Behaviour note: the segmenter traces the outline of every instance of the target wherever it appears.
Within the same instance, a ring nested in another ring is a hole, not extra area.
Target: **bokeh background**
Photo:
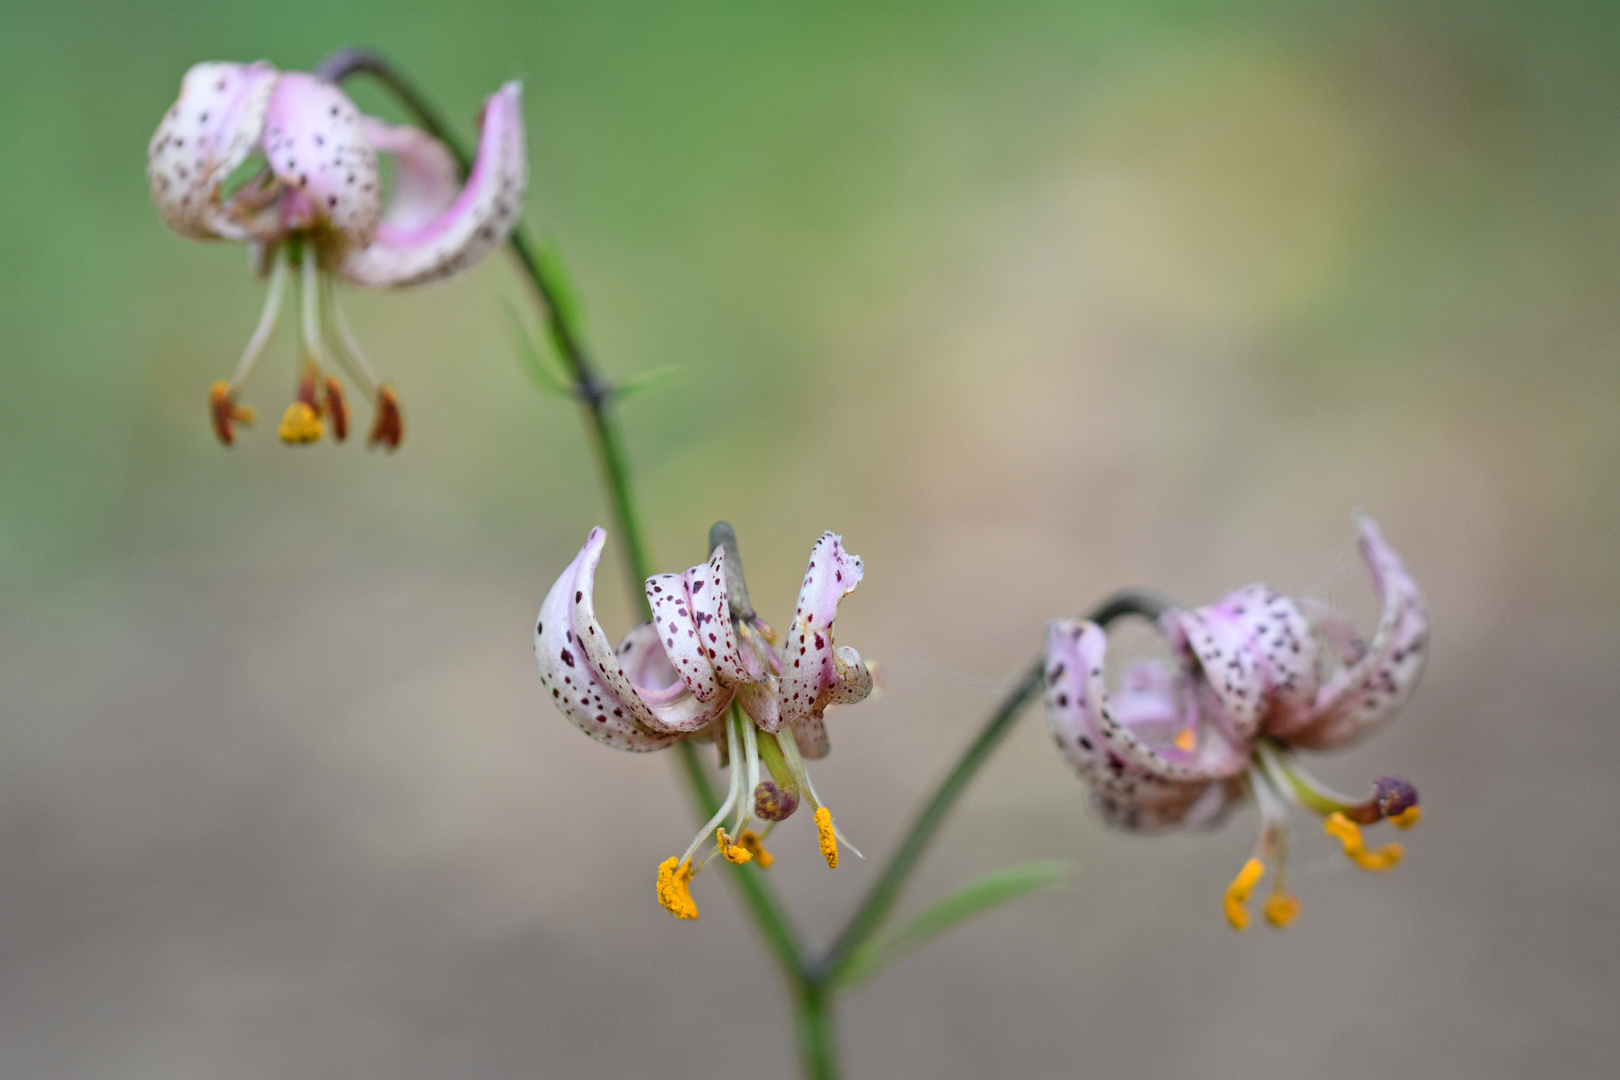
[[[286,449],[272,435],[295,371],[289,326],[246,395],[265,420],[227,451],[209,434],[205,389],[235,363],[263,297],[240,249],[170,236],[147,204],[145,142],[193,61],[267,58],[290,69],[354,41],[385,48],[464,125],[502,79],[524,79],[533,175],[526,220],[565,252],[605,367],[619,378],[677,364],[683,376],[623,410],[657,565],[693,564],[715,517],[736,523],[760,610],[786,616],[813,537],[838,529],[869,571],[840,614],[839,636],[884,664],[884,696],[833,716],[834,755],[815,772],[842,825],[869,854],[887,851],[925,789],[1040,645],[1043,622],[1136,582],[1200,603],[1251,579],[1372,609],[1352,541],[1352,507],[1374,513],[1430,594],[1435,648],[1424,686],[1399,723],[1317,770],[1344,789],[1393,770],[1418,782],[1429,814],[1394,875],[1358,875],[1302,817],[1293,872],[1304,914],[1290,932],[1227,930],[1219,893],[1251,848],[1252,815],[1210,835],[1140,840],[1105,832],[1032,712],[969,795],[906,899],[910,911],[970,875],[1025,857],[1071,858],[1073,883],[975,922],[848,996],[840,1017],[852,1077],[1608,1076],[1620,1046],[1620,723],[1620,426],[1620,9],[1601,3],[950,3],[928,4],[133,3],[0,1],[0,121],[6,169],[0,235],[0,1076],[21,1078],[785,1077],[792,1069],[779,987],[718,875],[698,878],[699,923],[677,925],[652,902],[653,871],[691,828],[668,760],[612,753],[571,729],[542,699],[529,644],[541,595],[605,510],[576,412],[524,382],[498,307],[526,293],[504,258],[439,289],[346,298],[356,330],[404,396],[409,437],[392,458],[354,446]],[[874,871],[853,861],[830,874],[797,819],[776,834],[777,876],[812,940],[825,940]],[[604,575],[609,632],[629,626],[618,567]],[[364,84],[362,106],[400,115]]]

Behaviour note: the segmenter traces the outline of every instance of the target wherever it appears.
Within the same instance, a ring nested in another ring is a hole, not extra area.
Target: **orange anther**
[[[375,446],[380,444],[390,451],[398,448],[403,436],[403,422],[397,397],[392,387],[385,384],[379,388],[376,405],[377,410],[373,425],[368,436],[368,445]]]
[[[342,442],[346,438],[349,416],[349,410],[339,382],[335,376],[328,376],[325,381],[325,403],[326,411],[332,427],[333,441]]]
[[[212,425],[219,440],[227,446],[234,444],[234,423],[251,424],[255,415],[252,409],[236,404],[228,383],[219,380],[210,387],[210,414]]]

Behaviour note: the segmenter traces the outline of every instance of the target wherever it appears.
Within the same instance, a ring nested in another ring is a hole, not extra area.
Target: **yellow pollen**
[[[698,911],[690,894],[689,885],[694,872],[690,860],[678,864],[674,856],[659,864],[657,880],[657,897],[660,904],[678,919],[698,919]]]
[[[1361,869],[1377,872],[1387,871],[1399,863],[1404,854],[1404,848],[1398,843],[1388,844],[1374,851],[1367,852],[1359,827],[1340,812],[1335,812],[1327,816],[1324,822],[1324,831],[1341,842],[1344,854]]]
[[[1422,817],[1420,806],[1413,805],[1400,813],[1388,819],[1393,826],[1403,829],[1408,829],[1419,823]]]
[[[1175,736],[1173,741],[1175,746],[1181,751],[1190,753],[1196,747],[1196,732],[1194,728],[1189,726],[1179,731]]]
[[[774,857],[765,849],[761,837],[752,829],[742,831],[737,841],[738,845],[752,855],[761,869],[767,869],[774,863]]]
[[[282,419],[278,433],[282,441],[289,444],[306,444],[321,440],[324,430],[320,419],[312,407],[305,402],[295,401],[288,407]]]
[[[818,833],[820,849],[829,868],[836,868],[838,864],[838,850],[830,810],[825,807],[820,807],[815,811],[814,819]]]
[[[1238,874],[1227,888],[1223,901],[1226,918],[1234,930],[1241,931],[1247,929],[1249,922],[1249,914],[1243,905],[1248,899],[1255,885],[1265,873],[1264,864],[1257,858],[1251,858],[1244,865]]]
[[[744,846],[739,844],[734,844],[723,827],[722,827],[717,829],[717,842],[721,852],[728,861],[735,865],[742,865],[750,861],[753,857],[753,853]]]
[[[1268,922],[1274,927],[1280,929],[1286,928],[1296,920],[1300,909],[1300,902],[1298,898],[1282,892],[1274,892],[1267,900],[1264,906],[1264,914]]]

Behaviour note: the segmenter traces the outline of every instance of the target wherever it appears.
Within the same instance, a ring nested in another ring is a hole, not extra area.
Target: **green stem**
[[[530,285],[553,338],[563,356],[590,430],[623,550],[631,596],[638,598],[644,615],[649,615],[642,584],[650,573],[650,563],[634,503],[622,435],[614,411],[613,388],[602,379],[580,329],[568,316],[569,306],[559,302],[560,286],[548,277],[521,222],[510,236],[510,248]],[[369,74],[389,89],[425,129],[447,146],[465,174],[471,167],[472,155],[431,104],[383,55],[365,48],[348,48],[335,52],[314,69],[317,76],[336,84],[355,74]],[[804,967],[798,935],[774,890],[756,866],[733,867],[730,876],[764,940],[795,987],[802,983]],[[712,816],[720,804],[691,742],[683,740],[675,746],[681,772],[702,819]]]
[[[855,950],[879,929],[897,901],[906,882],[958,798],[1013,725],[1023,707],[1043,685],[1044,656],[1026,669],[919,813],[895,852],[814,972],[835,981]],[[1121,590],[1096,607],[1086,618],[1103,626],[1130,613],[1154,620],[1171,604],[1165,598],[1140,590]]]
[[[808,964],[795,929],[763,872],[753,865],[733,867],[731,877],[763,940],[779,963],[794,992],[797,1041],[802,1070],[807,1080],[835,1080],[838,1074],[832,1012],[835,976],[851,954],[877,930],[893,907],[905,883],[957,799],[1011,727],[1021,709],[1042,684],[1043,664],[1037,661],[1022,676],[921,811],[900,846],[821,962]],[[561,286],[549,278],[521,222],[508,241],[564,359],[586,417],[616,524],[632,595],[645,601],[642,585],[651,568],[636,512],[622,438],[613,409],[614,389],[600,377],[582,332],[559,301]],[[428,132],[446,145],[466,173],[471,167],[471,154],[424,96],[380,54],[362,47],[338,50],[316,67],[315,74],[335,84],[362,72],[380,80]],[[702,817],[711,817],[721,804],[692,743],[682,740],[676,748],[682,776]],[[1104,602],[1088,617],[1103,625],[1127,613],[1154,618],[1169,605],[1148,592],[1125,591]]]
[[[557,343],[587,418],[624,554],[631,596],[639,598],[644,615],[647,611],[642,584],[650,573],[650,562],[633,500],[623,442],[613,410],[613,391],[600,375],[579,327],[566,317],[566,305],[559,303],[560,286],[546,275],[524,226],[520,221],[510,237],[509,245],[535,295],[553,339]],[[337,84],[355,74],[368,74],[383,84],[417,120],[423,129],[441,141],[456,159],[464,175],[471,169],[472,155],[432,104],[381,53],[355,46],[332,53],[313,70],[318,77]]]
[[[833,1013],[833,992],[823,979],[804,979],[799,983],[796,1002],[796,1035],[802,1074],[806,1080],[835,1080],[839,1075]]]

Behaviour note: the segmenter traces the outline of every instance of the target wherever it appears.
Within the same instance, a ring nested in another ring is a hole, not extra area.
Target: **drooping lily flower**
[[[1364,643],[1344,617],[1310,601],[1290,599],[1263,585],[1250,585],[1205,608],[1167,611],[1158,621],[1177,663],[1146,660],[1131,666],[1113,695],[1104,687],[1105,633],[1097,624],[1079,620],[1053,620],[1048,629],[1046,696],[1050,728],[1058,746],[1092,787],[1093,804],[1108,823],[1126,831],[1149,832],[1213,824],[1245,796],[1254,799],[1263,822],[1258,847],[1225,893],[1225,913],[1235,930],[1249,925],[1245,903],[1269,862],[1275,865],[1272,894],[1263,908],[1268,921],[1281,928],[1294,920],[1300,906],[1285,884],[1289,801],[1323,816],[1325,831],[1340,841],[1347,857],[1365,870],[1390,870],[1404,854],[1399,843],[1368,851],[1359,828],[1385,819],[1405,829],[1419,820],[1418,795],[1410,784],[1392,777],[1379,778],[1367,800],[1337,794],[1308,775],[1295,750],[1330,750],[1358,741],[1396,715],[1417,685],[1427,652],[1427,614],[1421,593],[1370,517],[1358,516],[1361,549],[1383,608],[1373,640]]]
[[[450,150],[427,133],[364,116],[338,87],[306,72],[282,72],[262,61],[249,64],[201,63],[186,72],[179,97],[156,130],[149,145],[147,175],[152,199],[168,227],[191,238],[232,240],[250,244],[255,271],[270,278],[266,306],[234,374],[210,388],[210,413],[215,432],[227,446],[235,440],[234,424],[252,422],[253,411],[239,403],[240,390],[264,353],[293,272],[299,277],[303,361],[295,394],[278,431],[287,443],[317,442],[328,424],[336,441],[346,437],[350,412],[331,362],[343,368],[375,407],[369,443],[397,448],[404,430],[396,391],[377,377],[336,305],[333,278],[368,287],[400,287],[440,280],[468,267],[502,244],[518,219],[527,180],[519,83],[507,83],[484,103],[477,156],[464,184]],[[394,156],[393,190],[387,206],[382,201],[378,154]],[[236,176],[256,154],[265,164],[239,183]]]
[[[815,543],[785,643],[752,609],[730,527],[721,522],[711,534],[712,557],[682,574],[660,574],[646,579],[645,590],[654,618],[631,629],[614,648],[593,611],[594,578],[607,534],[597,527],[545,597],[535,628],[535,650],[542,681],[560,711],[581,730],[609,746],[632,751],[655,751],[687,737],[715,741],[730,772],[727,797],[682,856],[669,858],[659,868],[657,894],[661,904],[680,919],[698,917],[688,886],[692,876],[717,854],[738,865],[757,858],[762,868],[773,861],[761,841],[805,801],[812,809],[821,851],[829,867],[837,867],[840,833],[810,780],[804,760],[824,757],[830,747],[822,717],[827,706],[859,702],[873,690],[872,672],[852,647],[834,645],[833,628],[838,604],[863,578],[863,561],[845,551],[840,537],[828,531]],[[756,831],[755,818],[768,823]]]

